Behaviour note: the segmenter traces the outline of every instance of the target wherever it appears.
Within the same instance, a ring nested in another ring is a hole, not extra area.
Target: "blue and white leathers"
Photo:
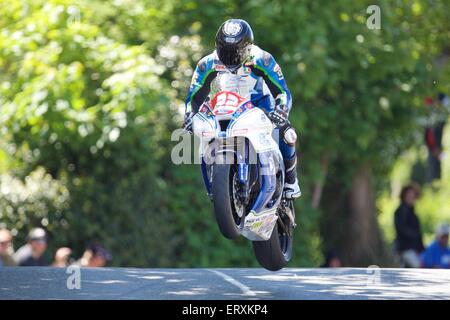
[[[196,112],[205,100],[220,91],[227,91],[234,92],[246,99],[250,99],[253,104],[267,112],[273,111],[275,104],[286,105],[290,111],[292,104],[292,98],[280,67],[271,54],[253,45],[249,58],[241,65],[237,68],[232,70],[226,67],[219,59],[215,51],[200,60],[195,70],[185,104],[187,112],[191,111]],[[284,159],[291,159],[295,153],[295,147],[285,143],[283,139],[279,139],[280,150]]]

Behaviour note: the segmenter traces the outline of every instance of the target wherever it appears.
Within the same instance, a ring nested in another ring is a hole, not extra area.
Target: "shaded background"
[[[220,235],[196,165],[173,165],[169,156],[175,143],[170,141],[171,132],[180,126],[182,107],[195,63],[213,49],[216,30],[226,18],[245,18],[253,27],[256,44],[273,54],[281,66],[293,97],[293,110],[290,117],[299,132],[299,172],[304,196],[296,203],[298,226],[295,234],[294,257],[289,266],[316,266],[323,262],[323,253],[331,248],[339,250],[345,265],[362,266],[373,264],[392,267],[393,215],[400,186],[413,179],[423,184],[419,174],[412,178],[413,168],[422,168],[426,158],[423,131],[428,115],[422,98],[449,92],[449,6],[447,1],[427,0],[401,1],[378,1],[381,11],[381,30],[368,30],[366,9],[373,1],[259,1],[89,0],[0,0],[0,226],[8,227],[16,234],[15,247],[23,243],[30,227],[44,226],[50,235],[50,252],[61,246],[71,246],[79,256],[88,242],[99,241],[114,254],[114,266],[158,267],[257,266],[249,242],[243,239],[231,242]],[[427,240],[431,240],[435,223],[450,220],[450,160],[445,159],[442,180],[424,187],[424,195],[417,205]],[[446,130],[443,145],[450,147],[450,133]]]

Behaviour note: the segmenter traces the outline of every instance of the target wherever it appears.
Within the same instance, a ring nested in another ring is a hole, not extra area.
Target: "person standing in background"
[[[436,229],[436,238],[426,249],[421,256],[422,262],[423,267],[428,268],[450,268],[450,249],[448,246],[450,228],[448,224],[440,224]]]
[[[74,264],[82,267],[95,268],[107,266],[105,265],[112,260],[112,256],[105,248],[98,244],[91,244],[85,251],[81,259]]]
[[[47,243],[46,234],[45,230],[41,228],[35,228],[30,231],[27,238],[28,243],[20,248],[13,256],[16,264],[19,266],[47,266],[48,264],[45,259],[43,255],[47,247]]]
[[[0,268],[2,267],[15,266],[15,263],[13,257],[12,258],[13,252],[12,239],[13,239],[12,235],[10,231],[6,229],[0,229]]]
[[[394,219],[397,237],[396,238],[396,248],[405,267],[418,268],[421,266],[420,253],[424,250],[420,222],[414,210],[414,206],[420,194],[420,190],[418,186],[413,183],[402,188],[400,196],[401,203],[395,212]]]
[[[72,253],[72,249],[71,249],[67,247],[61,247],[56,251],[53,264],[51,265],[54,267],[66,267],[70,265],[70,257]]]
[[[328,250],[325,256],[325,261],[323,265],[320,266],[323,268],[338,268],[342,267],[342,262],[339,255],[337,251],[333,250]]]

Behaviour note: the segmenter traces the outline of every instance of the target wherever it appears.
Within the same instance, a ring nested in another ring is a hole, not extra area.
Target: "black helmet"
[[[216,35],[215,46],[216,44],[216,51],[221,62],[230,67],[235,67],[243,63],[249,54],[254,40],[253,32],[250,26],[246,21],[239,19],[231,19],[224,22],[219,29]]]

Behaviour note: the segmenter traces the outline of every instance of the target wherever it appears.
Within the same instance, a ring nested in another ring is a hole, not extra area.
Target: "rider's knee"
[[[296,130],[290,125],[288,124],[280,128],[280,133],[281,137],[283,140],[287,145],[292,147],[295,146],[297,139],[297,135]]]

